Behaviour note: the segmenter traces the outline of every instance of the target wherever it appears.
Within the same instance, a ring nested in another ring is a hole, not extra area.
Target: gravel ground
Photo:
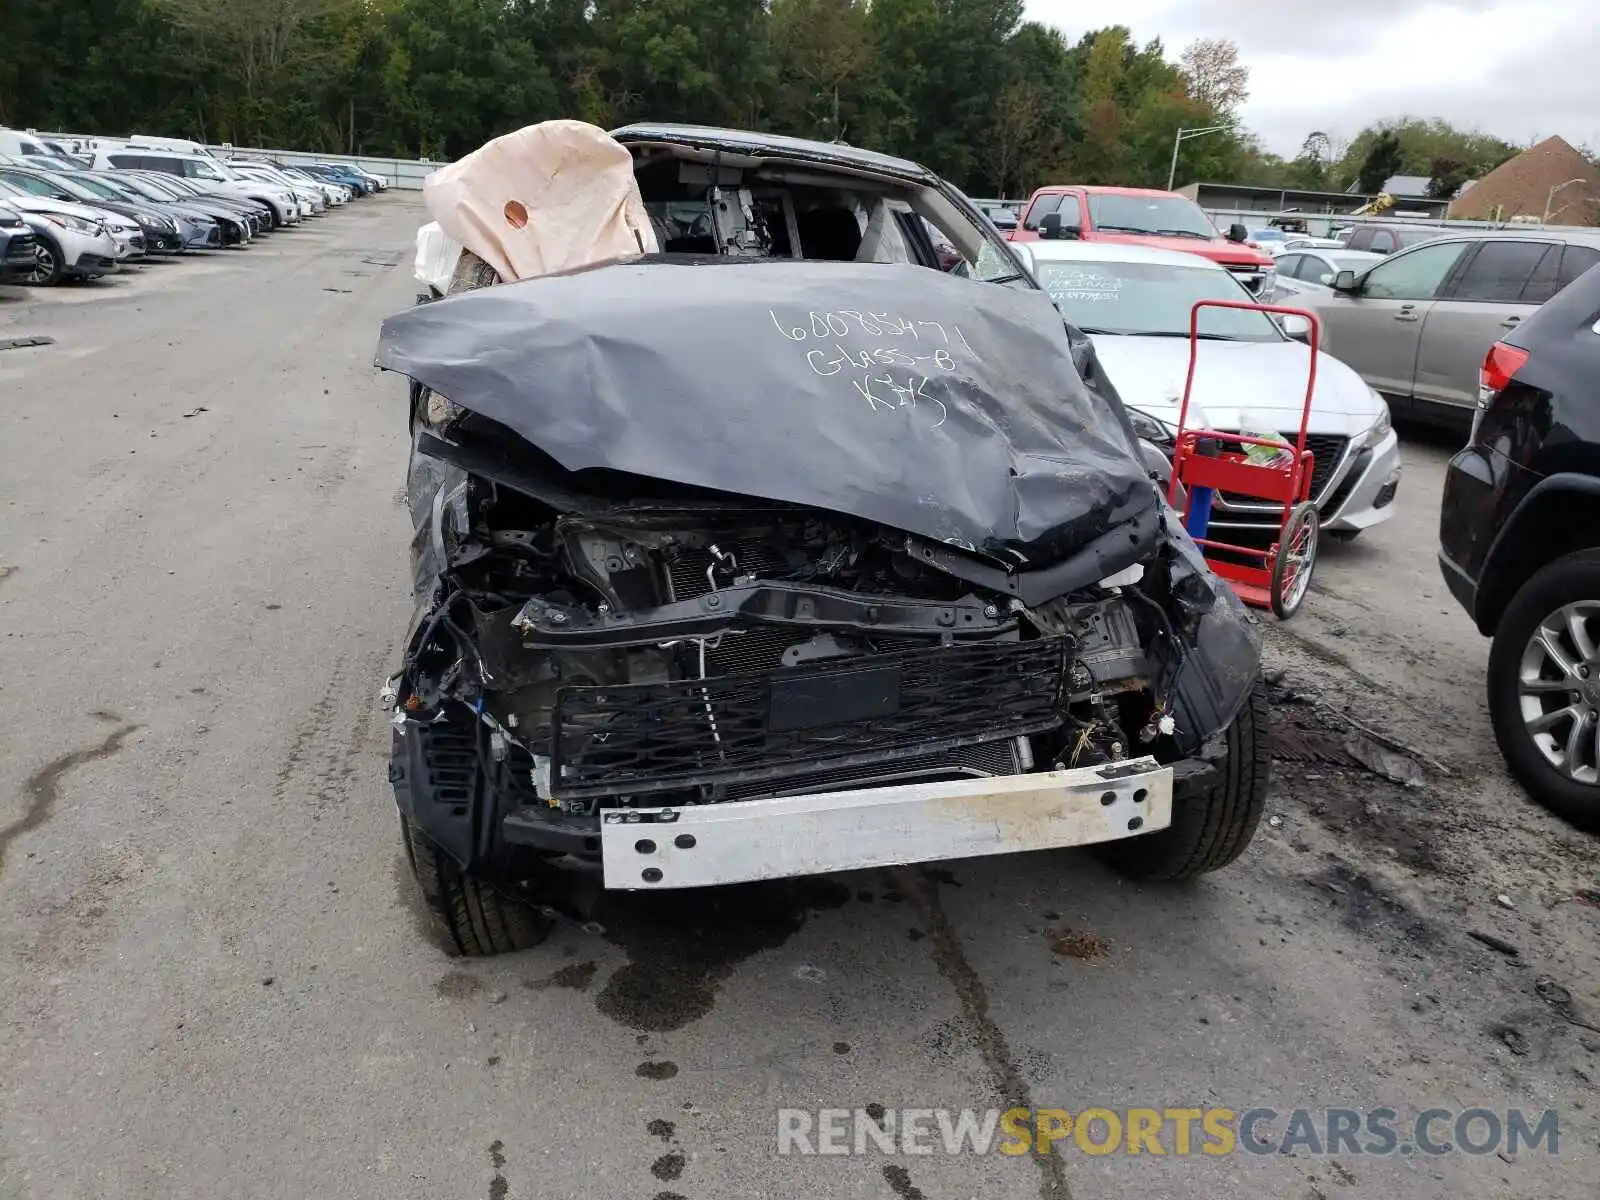
[[[1080,853],[1052,853],[692,895],[607,898],[595,924],[564,926],[539,950],[490,962],[449,961],[421,937],[385,778],[387,731],[374,699],[407,615],[403,384],[370,367],[378,320],[410,302],[409,239],[421,215],[415,198],[389,195],[233,251],[41,295],[0,291],[0,340],[43,334],[55,344],[0,352],[0,1191],[0,1200],[70,1197],[611,1198],[1162,1198],[1594,1197],[1599,1177],[1593,1116],[1600,1035],[1593,844],[1535,809],[1506,779],[1494,752],[1481,692],[1487,647],[1448,598],[1433,561],[1443,445],[1411,441],[1396,520],[1324,555],[1315,592],[1295,622],[1268,632],[1279,755],[1269,819],[1243,862],[1187,888],[1131,887]],[[777,1156],[778,1108],[999,1106],[1122,1107],[1561,1109],[1561,1156],[1187,1155],[1089,1156],[1067,1141],[1052,1156]],[[1409,747],[1410,788],[1379,777],[1349,717]]]

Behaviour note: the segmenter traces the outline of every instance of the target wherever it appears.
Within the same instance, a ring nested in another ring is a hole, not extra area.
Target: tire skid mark
[[[3,877],[9,851],[17,838],[40,827],[49,820],[59,799],[63,778],[79,766],[108,758],[120,751],[127,737],[142,727],[125,721],[96,745],[67,753],[39,768],[30,775],[23,785],[24,806],[21,817],[0,829],[0,877]],[[102,719],[113,714],[96,714]]]
[[[294,790],[303,793],[319,811],[336,807],[345,799],[359,775],[359,759],[366,753],[386,749],[378,713],[362,683],[379,675],[388,651],[380,646],[358,656],[353,668],[351,652],[342,653],[335,659],[322,693],[297,728],[277,775],[274,796],[282,801]],[[303,777],[303,785],[296,787],[297,777]]]
[[[339,692],[345,680],[345,659],[342,654],[335,661],[324,690],[300,724],[291,741],[289,749],[278,771],[274,793],[275,799],[282,800],[287,796],[291,782],[308,756],[314,753],[326,739],[333,721],[339,698]]]
[[[1005,1035],[991,1015],[985,984],[965,956],[958,935],[943,908],[938,892],[939,882],[925,871],[913,868],[899,868],[889,874],[897,881],[897,888],[922,912],[935,965],[955,991],[964,1016],[975,1033],[977,1047],[1004,1109],[1018,1107],[1033,1110],[1035,1105],[1030,1088]],[[1062,1161],[1052,1144],[1047,1154],[1030,1154],[1040,1173],[1040,1200],[1073,1200]]]

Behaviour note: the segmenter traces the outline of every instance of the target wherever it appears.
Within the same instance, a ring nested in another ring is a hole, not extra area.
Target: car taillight
[[[1503,343],[1496,343],[1488,351],[1479,372],[1479,390],[1468,441],[1469,446],[1476,444],[1481,423],[1489,405],[1494,397],[1508,386],[1517,371],[1525,365],[1529,358],[1529,351]]]
[[[1529,354],[1526,350],[1503,343],[1497,343],[1490,348],[1480,369],[1480,389],[1492,396],[1508,386],[1516,372],[1528,362]]]

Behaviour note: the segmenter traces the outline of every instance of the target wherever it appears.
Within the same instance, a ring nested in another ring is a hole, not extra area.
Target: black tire
[[[1217,870],[1235,861],[1251,841],[1262,816],[1270,779],[1269,706],[1265,684],[1258,678],[1244,707],[1226,732],[1227,757],[1208,786],[1175,798],[1172,825],[1159,832],[1120,840],[1103,847],[1103,856],[1120,874],[1133,879],[1156,881],[1183,880]]]
[[[1589,832],[1600,832],[1600,785],[1585,784],[1569,778],[1547,761],[1526,729],[1519,702],[1519,678],[1522,653],[1540,622],[1569,602],[1600,599],[1600,550],[1586,550],[1560,558],[1539,570],[1517,591],[1498,622],[1490,652],[1487,676],[1488,703],[1495,739],[1510,772],[1534,800],[1573,825]]]
[[[528,949],[544,942],[554,925],[550,918],[518,899],[500,892],[486,882],[463,873],[456,861],[433,844],[405,815],[401,813],[402,840],[406,856],[432,920],[439,947],[452,956],[484,957]]]
[[[37,286],[54,286],[63,279],[65,272],[65,259],[60,245],[47,234],[39,233],[37,237],[39,242],[40,270],[28,281]]]
[[[1322,530],[1322,534],[1337,543],[1346,544],[1354,542],[1363,531],[1359,530]]]

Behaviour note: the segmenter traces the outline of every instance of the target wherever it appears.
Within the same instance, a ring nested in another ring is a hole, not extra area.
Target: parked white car
[[[1273,292],[1274,303],[1295,304],[1295,296],[1306,295],[1312,298],[1325,298],[1332,295],[1331,284],[1340,271],[1349,270],[1361,274],[1388,256],[1376,253],[1348,250],[1335,241],[1330,248],[1296,248],[1282,252],[1278,257],[1278,273]]]
[[[1128,407],[1139,436],[1171,451],[1188,367],[1190,310],[1200,300],[1256,301],[1223,267],[1198,255],[1131,245],[1060,240],[1013,244],[1067,320],[1090,336],[1107,375]],[[1310,330],[1257,311],[1202,309],[1197,363],[1187,426],[1297,439],[1310,363],[1310,348],[1300,339]],[[1311,495],[1327,534],[1344,541],[1389,518],[1401,475],[1399,447],[1384,400],[1344,363],[1319,352],[1307,445],[1315,455]],[[1223,494],[1215,496],[1211,526],[1218,531],[1276,527],[1282,506]]]
[[[304,181],[290,178],[268,164],[244,161],[229,161],[228,168],[239,176],[288,188],[295,196],[303,211],[312,214],[319,214],[327,210],[332,201],[327,191]]]
[[[38,240],[38,265],[31,283],[52,284],[69,279],[87,279],[105,275],[116,269],[119,256],[118,244],[106,226],[107,213],[84,205],[36,196],[0,181],[0,200],[8,208],[19,212]]]
[[[1302,234],[1294,234],[1269,248],[1268,252],[1275,258],[1295,250],[1318,249],[1330,249],[1339,250],[1345,248],[1344,243],[1338,239],[1325,237],[1318,237]]]
[[[95,157],[95,168],[101,170],[142,170],[160,172],[189,180],[216,194],[263,203],[272,210],[274,227],[297,223],[303,213],[292,189],[277,183],[246,178],[233,171],[224,162],[202,155],[189,155],[131,147],[123,149],[97,150]]]

